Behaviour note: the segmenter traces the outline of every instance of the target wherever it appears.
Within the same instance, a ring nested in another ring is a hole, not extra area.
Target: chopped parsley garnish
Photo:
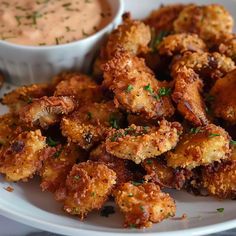
[[[212,133],[210,133],[208,137],[211,138],[211,137],[215,137],[220,136],[220,134]]]
[[[150,44],[150,48],[151,48],[153,52],[157,50],[157,46],[160,44],[164,37],[165,37],[170,34],[168,33],[170,32],[164,31],[160,31],[157,35],[154,28],[153,30],[152,28],[152,38]]]
[[[123,137],[123,134],[121,133],[115,133],[110,139],[110,141],[114,142],[118,140],[116,139]]]
[[[128,85],[127,89],[126,87],[126,92],[129,93],[132,89],[133,91],[133,86],[132,85]]]
[[[144,86],[144,90],[145,90],[151,93],[152,94],[153,94],[153,90],[150,85],[149,83],[148,85]]]
[[[109,217],[110,214],[114,214],[115,212],[115,211],[113,206],[104,206],[100,213],[100,216],[107,217]]]
[[[199,133],[201,131],[201,127],[194,127],[190,129],[190,133],[195,134]]]
[[[119,126],[118,121],[114,114],[112,114],[109,119],[109,123],[111,127],[115,129],[119,129]]]
[[[81,177],[77,175],[73,177],[75,178],[73,179],[79,180],[80,178]]]
[[[232,145],[236,145],[236,141],[235,140],[231,140],[230,143]]]
[[[221,213],[224,212],[224,208],[217,208],[216,210]]]
[[[140,208],[143,212],[144,210],[144,206],[141,205]]]
[[[88,112],[87,115],[89,120],[93,119],[91,118],[93,117],[91,112]]]
[[[46,140],[46,141],[48,145],[48,146],[53,147],[57,146],[59,143],[59,142],[54,140],[50,137],[49,136]]]
[[[158,101],[161,97],[165,96],[169,96],[171,93],[171,88],[162,87],[162,89],[161,87],[157,95],[154,96],[154,99],[155,97]]]
[[[151,160],[146,160],[147,165],[148,164],[152,164],[154,162]]]
[[[131,183],[135,186],[139,186],[140,185],[145,181],[141,180],[139,182],[135,181],[131,181]]]
[[[59,149],[59,150],[55,152],[53,156],[54,158],[58,158],[61,154],[63,149],[63,147]]]

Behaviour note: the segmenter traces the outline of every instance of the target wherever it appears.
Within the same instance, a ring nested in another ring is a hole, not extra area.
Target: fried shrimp
[[[145,64],[143,59],[136,57],[132,56],[127,53],[119,53],[111,60],[106,63],[103,69],[104,71],[104,80],[103,84],[108,87],[113,91],[115,96],[114,98],[117,105],[131,113],[137,113],[142,115],[147,118],[159,118],[168,117],[172,116],[174,112],[174,108],[171,102],[170,98],[171,90],[166,83],[157,81],[153,73]]]
[[[38,126],[46,130],[49,126],[59,122],[62,115],[67,114],[71,112],[75,109],[76,105],[76,103],[74,99],[70,97],[64,96],[57,97],[53,96],[51,97],[42,97],[38,99],[36,99],[31,103],[27,105],[20,109],[19,114],[21,122],[28,126],[29,127],[38,127]]]
[[[148,18],[144,22],[154,28],[157,32],[163,32],[161,31],[169,32],[173,31],[173,23],[178,17],[180,13],[186,6],[187,5],[179,4],[167,4],[169,5],[165,5],[156,10],[152,11]]]
[[[179,137],[182,131],[181,125],[177,122],[170,123],[164,120],[160,122],[159,127],[144,127],[132,125],[125,129],[114,130],[110,132],[106,139],[105,143],[107,152],[119,158],[131,160],[137,164],[146,159],[161,155],[163,153],[168,151],[175,147],[179,140]]]
[[[171,217],[175,215],[176,208],[174,200],[166,193],[161,192],[160,187],[152,183],[147,183],[139,184],[135,182],[129,182],[122,185],[116,190],[114,194],[116,203],[119,207],[125,218],[124,227],[141,228],[146,227],[150,227],[153,223],[160,222],[165,219]]]
[[[176,169],[169,167],[163,162],[161,158],[159,159],[149,159],[145,160],[142,164],[147,173],[145,177],[146,180],[150,180],[158,185],[170,188],[174,188],[179,190],[183,188],[185,184],[192,176],[192,172],[186,169]]]
[[[170,35],[165,37],[164,37],[162,41],[157,45],[157,49],[160,55],[173,56],[173,55],[182,54],[187,51],[198,52],[203,52],[207,51],[207,49],[206,45],[202,39],[197,36],[199,35],[187,33],[181,33],[179,34]]]
[[[203,169],[202,177],[203,187],[205,187],[211,195],[215,196],[222,199],[226,199],[227,198],[232,199],[236,199],[236,150],[234,147],[233,153],[229,160],[229,161],[222,163],[215,168],[213,167],[215,166],[208,166]]]
[[[205,78],[211,78],[210,84],[214,83],[214,81],[223,76],[229,71],[235,68],[234,62],[230,59],[218,53],[196,53],[186,53],[178,60],[172,65],[172,77],[174,78],[175,82],[174,90],[172,96],[173,100],[177,103],[177,108],[180,113],[188,120],[197,126],[201,125],[205,125],[209,122],[207,116],[206,111],[206,107],[202,96],[203,82],[201,81],[208,82]]]
[[[0,155],[0,173],[5,174],[7,181],[17,181],[21,180],[25,181],[33,176],[35,172],[41,168],[43,159],[42,151],[46,146],[45,137],[42,136],[40,129],[35,131],[23,132],[9,141],[10,142],[6,144],[1,148]]]
[[[106,134],[111,128],[115,128],[115,129],[119,128],[122,124],[123,116],[121,112],[114,105],[113,100],[108,102],[100,103],[89,103],[82,106],[76,111],[70,115],[62,119],[61,126],[62,134],[69,139],[68,140],[78,144],[80,146],[85,149],[89,149],[95,144],[105,139]]]
[[[236,88],[236,69],[230,72],[224,77],[217,80],[215,84],[212,88],[210,92],[210,96],[212,97],[211,105],[215,116],[223,119],[235,125],[236,121],[236,92],[235,94]]]
[[[114,171],[109,168],[105,164],[88,161],[79,164],[75,164],[72,169],[66,180],[65,188],[60,190],[64,192],[64,199],[57,199],[63,201],[64,205],[64,210],[68,213],[72,215],[77,215],[80,219],[84,219],[90,211],[101,208],[111,192],[113,187],[116,183],[116,175]]]
[[[200,6],[194,5],[190,5],[184,8],[181,12],[178,17],[174,22],[174,31],[177,33],[189,32],[198,34],[210,47],[212,42],[221,38],[224,34],[228,33],[232,33],[233,25],[233,19],[229,12],[222,6],[217,4],[210,4],[212,5]]]
[[[104,100],[104,96],[103,96],[101,87],[96,84],[89,76],[77,73],[70,73],[66,74],[61,74],[61,77],[55,78],[55,81],[59,81],[55,88],[54,96],[71,96],[75,97],[78,101],[78,102],[82,104],[89,101],[94,102],[98,102],[102,100]]]
[[[59,187],[64,185],[66,180],[66,178],[70,171],[73,165],[78,161],[84,160],[84,153],[74,144],[70,143],[64,146],[60,145],[59,144],[57,148],[50,148],[53,149],[49,151],[49,157],[43,162],[43,166],[40,170],[41,182],[40,186],[42,189],[42,191],[46,191],[55,192]]]
[[[203,127],[192,128],[189,133],[184,134],[181,138],[175,149],[171,151],[166,154],[167,161],[167,165],[174,168],[180,167],[190,169],[194,168],[201,165],[206,165],[210,164],[214,162],[219,162],[224,159],[228,158],[231,152],[230,147],[230,138],[227,132],[222,128],[213,124],[208,125]]]
[[[10,109],[13,112],[17,112],[24,106],[28,104],[32,103],[33,99],[38,98],[45,96],[50,96],[52,93],[51,86],[47,84],[34,84],[32,85],[19,87],[3,96],[2,101],[1,101],[3,105],[7,105]]]

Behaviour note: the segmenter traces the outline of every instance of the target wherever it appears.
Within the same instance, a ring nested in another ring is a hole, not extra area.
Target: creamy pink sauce
[[[16,44],[25,45],[54,45],[72,42],[89,36],[100,30],[112,20],[111,9],[106,0],[0,0],[0,40],[5,40]]]

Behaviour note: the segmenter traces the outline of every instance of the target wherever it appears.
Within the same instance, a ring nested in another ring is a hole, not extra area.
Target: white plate
[[[0,177],[0,213],[5,216],[25,224],[38,228],[60,234],[73,235],[78,235],[82,236],[89,235],[99,236],[116,234],[117,236],[139,234],[145,235],[166,236],[179,236],[202,235],[221,231],[236,227],[236,206],[235,201],[221,201],[208,197],[196,197],[182,191],[169,191],[172,197],[176,200],[177,208],[177,217],[181,217],[184,212],[188,216],[186,220],[174,219],[167,220],[159,224],[154,224],[152,228],[144,230],[128,229],[122,229],[123,218],[118,212],[108,218],[101,217],[97,212],[91,213],[83,223],[74,217],[70,217],[61,211],[61,205],[54,200],[52,194],[48,193],[42,193],[39,187],[39,181],[36,179],[28,183],[12,183],[10,184]],[[136,18],[144,17],[154,8],[159,6],[161,2],[156,0],[126,0],[126,10],[131,11]],[[236,1],[231,0],[225,1],[198,1],[198,3],[210,3],[217,2],[226,6],[236,20]],[[4,188],[11,185],[15,190],[12,192],[7,192]],[[223,213],[217,212],[216,208],[225,208]],[[8,86],[6,84],[1,92],[6,92]],[[7,110],[1,106],[0,110],[1,114]],[[175,2],[173,1],[165,0],[164,3]],[[185,0],[183,2],[190,2]]]

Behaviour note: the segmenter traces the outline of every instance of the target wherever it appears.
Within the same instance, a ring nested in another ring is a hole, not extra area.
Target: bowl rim
[[[38,50],[38,51],[47,49],[48,50],[52,50],[60,48],[64,48],[70,46],[74,46],[77,44],[85,42],[89,40],[93,40],[93,39],[102,35],[107,31],[112,24],[117,21],[119,17],[121,17],[124,10],[124,4],[123,0],[116,0],[118,4],[118,8],[115,13],[111,21],[103,28],[97,32],[89,36],[72,42],[60,44],[58,45],[45,45],[41,46],[31,45],[24,45],[12,43],[7,41],[3,40],[0,39],[0,46],[4,46],[11,47],[15,49],[30,50]]]

